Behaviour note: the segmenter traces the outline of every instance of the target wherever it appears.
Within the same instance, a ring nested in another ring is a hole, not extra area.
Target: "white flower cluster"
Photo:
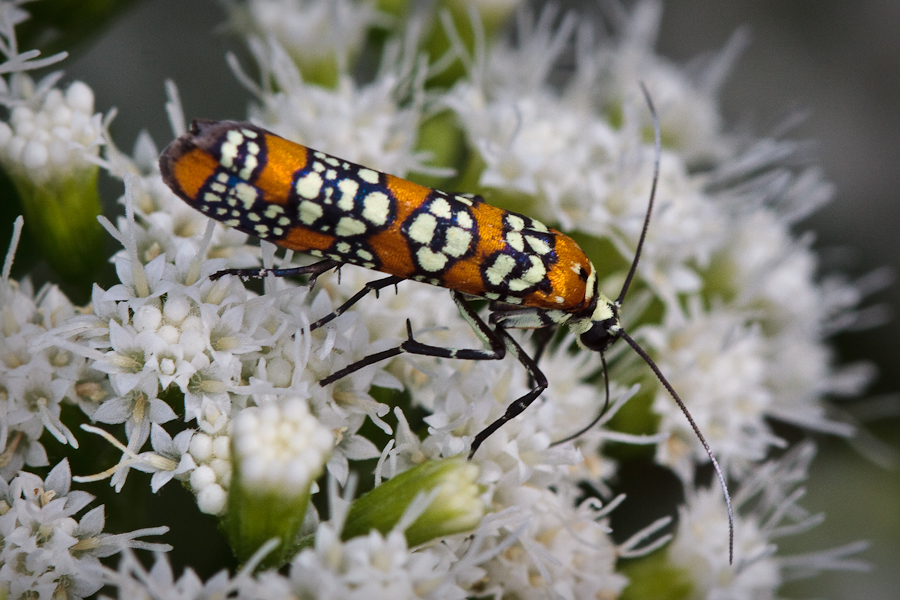
[[[81,171],[95,168],[95,162],[89,159],[98,156],[103,139],[102,115],[94,112],[94,97],[91,88],[82,82],[77,81],[70,84],[64,93],[56,88],[47,89],[45,93],[29,102],[14,107],[11,111],[9,122],[0,122],[0,161],[11,175],[25,177],[37,184],[43,184],[53,179],[64,180]]]
[[[292,589],[300,597],[334,600],[345,598],[467,598],[465,590],[455,584],[448,575],[449,567],[456,558],[452,553],[438,547],[411,552],[402,531],[394,531],[384,536],[373,530],[368,536],[357,537],[345,542],[323,523],[317,531],[315,549],[301,552],[292,563],[290,580]]]
[[[66,52],[39,59],[40,51],[34,50],[19,53],[13,28],[28,18],[28,14],[18,7],[19,2],[4,2],[0,9],[0,51],[5,59],[0,68],[0,103],[10,110],[9,121],[0,122],[0,163],[10,176],[23,178],[36,184],[57,183],[85,170],[96,171],[94,163],[103,141],[101,115],[93,113],[94,97],[89,85],[78,81],[71,83],[65,92],[54,86],[63,74],[54,72],[35,83],[27,72],[57,63],[66,57]]]
[[[280,405],[269,404],[260,408],[250,407],[241,412],[235,419],[232,433],[235,452],[234,460],[242,470],[242,482],[251,492],[268,493],[274,491],[288,495],[305,493],[311,482],[318,478],[334,443],[331,431],[323,427],[309,412],[307,404],[299,398],[285,399]]]
[[[297,328],[308,327],[310,309],[319,317],[329,313],[333,306],[324,296],[309,308],[302,304],[303,290],[294,288],[256,298],[234,278],[211,280],[210,276],[226,264],[220,259],[200,262],[209,245],[210,235],[179,245],[177,236],[170,231],[167,245],[180,248],[172,264],[164,252],[142,265],[139,247],[146,246],[146,231],[127,216],[112,233],[127,247],[114,257],[122,283],[107,290],[94,289],[92,314],[74,317],[46,338],[45,344],[63,344],[89,359],[92,368],[107,373],[114,393],[92,414],[95,421],[112,424],[125,423],[128,448],[111,482],[120,489],[130,467],[160,473],[161,466],[128,457],[147,442],[153,426],[160,426],[175,418],[175,411],[159,396],[176,388],[183,395],[185,420],[197,422],[197,441],[188,436],[181,455],[164,464],[181,479],[189,479],[205,513],[221,514],[231,475],[229,427],[235,412],[244,409],[252,396],[254,404],[296,395],[321,406],[318,417],[344,437],[329,465],[339,480],[347,480],[347,458],[372,458],[378,451],[348,428],[348,421],[360,427],[367,412],[385,412],[366,393],[373,382],[373,373],[361,373],[328,390],[312,384],[350,362],[350,357],[365,355],[369,337],[360,329],[352,336],[325,335],[313,342],[309,335],[296,336]],[[396,387],[393,378],[381,376],[374,383]],[[153,482],[155,490],[171,477]],[[325,356],[320,344],[332,352]],[[343,392],[347,398],[333,400]],[[272,285],[283,287],[281,279]]]
[[[370,28],[385,21],[385,15],[380,15],[373,2],[353,0],[256,0],[248,3],[230,3],[226,5],[230,13],[229,22],[234,29],[248,36],[253,36],[260,40],[272,39],[289,54],[292,60],[302,67],[305,73],[324,70],[323,76],[332,75],[346,67],[348,61],[357,55]]]
[[[77,404],[90,416],[96,409],[98,400],[106,396],[109,384],[87,368],[86,361],[66,349],[58,347],[35,348],[36,341],[49,330],[64,323],[75,315],[75,308],[68,299],[56,286],[48,285],[35,294],[29,279],[18,282],[10,279],[10,271],[22,228],[22,218],[15,223],[12,243],[0,274],[0,380],[2,387],[0,394],[0,446],[4,449],[0,455],[0,476],[10,479],[25,466],[38,467],[48,465],[47,454],[39,438],[45,430],[61,443],[79,447],[71,431],[60,419],[61,405],[66,402]]]
[[[26,597],[55,598],[59,597],[82,598],[97,592],[102,585],[99,559],[116,554],[129,547],[168,552],[170,545],[137,541],[138,537],[164,534],[169,527],[157,527],[118,535],[102,534],[105,519],[103,505],[92,509],[77,521],[74,517],[95,498],[89,493],[70,490],[71,475],[68,463],[65,459],[52,469],[45,480],[31,473],[21,472],[13,478],[0,477],[0,589],[5,597],[16,598]]]
[[[117,598],[124,600],[148,595],[155,598],[181,598],[220,597],[275,600],[297,598],[312,598],[323,600],[408,598],[413,599],[438,598],[442,600],[462,599],[467,597],[466,591],[455,584],[448,574],[448,565],[455,556],[440,546],[410,552],[403,534],[398,531],[382,536],[376,532],[344,542],[323,523],[317,536],[316,548],[302,552],[293,563],[287,576],[271,569],[253,574],[260,557],[250,560],[234,577],[223,571],[204,582],[189,568],[176,580],[165,555],[157,555],[153,569],[147,570],[131,552],[126,552],[117,570],[103,569],[99,577],[105,584],[118,591]],[[465,575],[473,582],[483,572],[471,567]]]
[[[304,81],[300,70],[280,45],[270,41],[268,45],[254,44],[250,48],[257,62],[265,68],[265,77],[272,79],[269,86],[253,84],[237,65],[232,63],[237,76],[248,85],[259,102],[248,110],[250,120],[264,124],[275,133],[325,152],[350,154],[343,158],[400,176],[413,172],[446,175],[451,171],[427,166],[429,155],[416,149],[418,127],[426,117],[424,81],[427,72],[421,65],[406,59],[403,53],[410,50],[403,45],[396,50],[402,55],[394,63],[382,66],[383,73],[380,77],[364,85],[357,84],[348,73],[342,73],[334,90]]]
[[[738,564],[728,565],[725,541],[713,542],[714,532],[724,526],[722,497],[713,489],[691,490],[689,502],[680,511],[681,530],[667,551],[672,564],[695,574],[695,597],[717,598],[722,597],[755,598],[769,596],[780,582],[806,576],[805,570],[811,568],[826,568],[857,571],[868,571],[868,564],[852,556],[869,546],[863,541],[801,557],[775,556],[776,547],[772,540],[806,531],[822,522],[824,514],[811,515],[797,503],[806,491],[802,486],[815,453],[815,446],[809,441],[798,444],[779,459],[760,464],[755,472],[744,481],[733,501],[742,515],[736,526]]]
[[[123,248],[112,257],[120,283],[107,289],[94,285],[90,309],[79,313],[54,287],[37,294],[9,278],[10,251],[0,281],[0,446],[0,472],[8,481],[23,467],[48,463],[38,438],[44,429],[74,447],[78,442],[59,417],[60,402],[75,402],[95,423],[124,426],[125,441],[90,425],[123,453],[120,462],[85,480],[108,478],[120,490],[131,468],[151,473],[152,492],[176,478],[194,492],[200,512],[217,515],[236,532],[236,493],[300,492],[304,506],[324,465],[329,474],[330,520],[306,519],[304,540],[282,540],[282,547],[305,548],[293,557],[288,577],[272,569],[252,573],[274,546],[264,545],[235,577],[223,572],[204,583],[189,569],[177,580],[164,557],[149,572],[128,552],[116,571],[103,567],[92,580],[114,586],[120,596],[314,598],[617,597],[628,584],[617,561],[648,553],[672,540],[667,559],[701,596],[745,598],[773,595],[790,567],[857,568],[854,562],[774,558],[774,537],[807,527],[796,490],[806,473],[812,450],[802,446],[779,463],[762,463],[772,449],[785,445],[764,420],[775,418],[846,435],[850,428],[827,419],[823,394],[856,392],[866,380],[861,370],[837,372],[824,341],[861,298],[843,281],[816,282],[816,257],[789,232],[793,220],[827,198],[829,188],[815,169],[793,170],[783,164],[789,142],[739,139],[724,133],[714,91],[743,40],[737,38],[695,79],[652,53],[660,4],[641,1],[624,22],[624,30],[598,43],[576,17],[546,10],[535,20],[520,12],[515,43],[486,44],[477,32],[471,53],[445,14],[446,36],[467,73],[448,90],[428,87],[438,69],[418,57],[422,21],[388,40],[378,74],[365,84],[354,80],[349,62],[373,25],[385,22],[371,4],[254,0],[231,9],[233,28],[247,33],[262,82],[236,71],[257,97],[248,118],[292,140],[398,175],[450,176],[450,169],[432,167],[421,137],[423,124],[457,121],[445,138],[459,140],[459,179],[498,203],[574,233],[597,265],[604,291],[614,298],[635,251],[652,182],[653,148],[644,141],[651,125],[637,83],[643,79],[657,104],[664,140],[656,210],[622,320],[670,380],[740,490],[736,496],[737,567],[727,567],[727,521],[720,490],[693,490],[696,469],[708,459],[689,425],[644,363],[621,342],[608,353],[610,407],[597,426],[573,442],[556,445],[592,421],[604,402],[604,359],[597,353],[574,351],[574,335],[560,336],[539,359],[551,385],[534,405],[485,440],[456,487],[409,497],[411,507],[390,526],[348,540],[341,537],[354,501],[351,462],[378,458],[373,483],[395,483],[424,464],[467,453],[473,438],[534,386],[517,361],[458,361],[411,355],[369,366],[324,387],[319,381],[366,356],[395,347],[407,337],[407,318],[416,340],[448,348],[480,347],[445,290],[408,281],[368,298],[320,329],[310,328],[378,275],[350,266],[304,287],[273,276],[256,283],[212,275],[226,268],[295,266],[294,257],[210,221],[177,198],[160,179],[155,143],[142,134],[131,157],[116,148],[98,119],[58,108],[92,104],[80,84],[44,93],[47,121],[73,138],[77,123],[95,125],[107,153],[99,163],[125,183],[125,216],[104,226]],[[606,486],[619,464],[604,453],[608,441],[657,445],[656,461],[675,470],[689,491],[676,533],[662,536],[667,520],[650,523],[628,541],[613,540],[607,516],[619,503]],[[458,500],[461,520],[492,510],[473,532],[439,536],[440,543],[411,546],[406,536],[432,501],[451,513]],[[313,84],[297,54],[312,46],[337,59],[334,87]],[[652,406],[658,429],[634,426],[634,397]],[[187,130],[173,85],[168,112],[176,135]],[[577,68],[563,78],[558,63],[574,48]],[[509,2],[485,3],[483,11],[508,10]],[[512,334],[530,352],[528,335]]]

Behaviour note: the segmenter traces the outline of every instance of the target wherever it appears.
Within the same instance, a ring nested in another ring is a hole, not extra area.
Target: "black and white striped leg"
[[[470,459],[485,440],[504,424],[517,416],[530,406],[533,401],[541,395],[548,385],[548,381],[546,377],[537,365],[536,361],[501,327],[497,326],[496,333],[502,336],[507,348],[528,371],[530,380],[534,381],[532,390],[511,404],[502,416],[489,425],[474,437],[469,454]]]
[[[309,287],[313,286],[317,277],[330,270],[343,266],[343,263],[337,261],[332,259],[325,259],[310,265],[295,267],[276,269],[257,268],[243,269],[227,269],[217,272],[210,276],[210,279],[215,280],[227,275],[235,275],[245,278],[263,278],[271,274],[277,277],[287,277],[294,276],[309,275]]]
[[[548,386],[547,378],[539,369],[536,362],[509,334],[503,327],[498,325],[493,328],[483,321],[474,310],[466,302],[462,293],[451,291],[451,295],[464,318],[479,338],[490,349],[470,349],[448,348],[424,344],[414,339],[410,321],[406,320],[408,339],[398,347],[370,355],[332,374],[319,382],[323,387],[367,366],[404,353],[465,360],[502,360],[505,356],[508,349],[527,370],[534,386],[532,390],[511,404],[503,415],[475,436],[470,449],[469,458],[471,458],[483,442],[494,432],[507,422],[522,413]],[[388,280],[380,280],[376,284]]]
[[[386,287],[396,285],[406,279],[400,277],[390,276],[385,278],[369,282],[358,292],[339,307],[331,313],[312,323],[310,326],[311,331],[319,328],[333,320],[345,312],[364,297],[374,290],[377,297],[380,290]]]
[[[460,293],[453,291],[450,292],[462,315],[479,337],[490,349],[468,349],[448,348],[424,344],[414,339],[412,332],[411,322],[407,319],[407,331],[408,339],[397,347],[367,356],[321,380],[319,385],[326,386],[367,366],[404,353],[467,360],[499,360],[505,358],[506,346],[500,335],[487,325],[465,301]],[[389,285],[388,280],[397,278],[388,278],[371,283]],[[355,302],[356,295],[348,303]],[[346,304],[337,310],[345,309]]]

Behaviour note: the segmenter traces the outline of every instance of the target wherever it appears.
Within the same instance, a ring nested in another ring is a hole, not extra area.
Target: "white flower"
[[[699,428],[723,464],[736,473],[748,470],[750,465],[764,459],[770,447],[785,445],[770,430],[764,419],[772,402],[772,394],[766,380],[766,374],[771,367],[768,362],[766,341],[759,327],[753,325],[748,316],[722,309],[705,313],[694,305],[686,323],[675,324],[655,330],[645,329],[642,336],[656,353],[657,363],[690,410]],[[668,441],[659,446],[657,460],[672,467],[688,481],[693,477],[693,464],[708,461],[704,448],[696,443],[693,430],[665,389],[659,386],[653,408],[661,416],[660,431],[672,434]]]
[[[777,556],[777,538],[804,532],[822,521],[824,515],[811,515],[797,503],[805,491],[801,486],[807,477],[810,463],[815,454],[815,445],[804,441],[779,459],[760,465],[750,478],[744,481],[734,498],[736,515],[735,532],[735,565],[728,565],[727,521],[724,517],[722,495],[716,487],[688,492],[687,504],[680,512],[678,532],[666,552],[670,563],[685,573],[692,583],[691,598],[748,599],[774,596],[782,582],[799,577],[811,576],[823,570],[867,570],[865,562],[850,557],[864,549],[866,544],[855,543],[841,548],[800,556]]]
[[[65,348],[41,346],[38,341],[48,330],[65,322],[74,315],[74,307],[58,288],[48,285],[35,294],[28,278],[18,283],[9,277],[23,223],[21,216],[15,224],[10,247],[6,255],[0,279],[0,393],[0,445],[3,449],[0,459],[0,475],[11,479],[24,465],[43,466],[47,464],[46,454],[38,438],[45,429],[60,442],[78,448],[77,440],[60,418],[61,403],[76,400],[89,411],[97,405],[82,400],[75,383],[83,374],[84,360]]]
[[[517,597],[539,599],[555,597],[568,599],[614,597],[622,590],[627,582],[625,577],[615,572],[615,563],[618,557],[618,550],[609,537],[610,530],[603,520],[606,513],[593,498],[576,505],[572,490],[560,493],[528,486],[522,486],[509,491],[510,497],[502,499],[507,506],[517,506],[521,511],[517,520],[511,520],[497,528],[495,535],[505,531],[514,535],[515,541],[495,557],[481,564],[487,575],[487,586],[483,593],[511,594]],[[496,544],[503,538],[487,538]]]
[[[246,34],[274,40],[284,47],[305,75],[330,83],[336,71],[346,67],[348,60],[356,55],[363,44],[369,27],[385,22],[384,15],[378,14],[375,1],[367,0],[252,0],[246,3],[228,3],[230,26]]]
[[[612,39],[599,37],[599,44],[581,44],[579,48],[576,77],[580,86],[595,86],[602,106],[608,110],[632,95],[635,77],[652,84],[654,101],[659,110],[662,134],[667,146],[675,147],[687,163],[693,166],[722,159],[734,149],[735,141],[725,128],[716,95],[748,41],[747,31],[738,29],[721,51],[700,56],[687,66],[675,64],[654,52],[664,5],[659,0],[644,0],[635,4],[628,16],[614,24],[616,31]]]
[[[191,430],[182,431],[173,439],[159,424],[153,423],[150,430],[150,434],[153,451],[138,454],[130,448],[124,445],[104,430],[84,424],[81,429],[101,436],[122,452],[123,456],[118,464],[98,474],[87,476],[77,476],[73,479],[78,482],[98,481],[109,477],[117,492],[123,487],[128,473],[131,468],[154,474],[151,483],[151,488],[154,493],[174,477],[185,478],[196,466],[186,451],[193,434]]]
[[[92,509],[77,522],[74,518],[94,497],[85,492],[70,491],[71,477],[68,462],[64,460],[52,469],[44,481],[32,474],[23,472],[9,482],[0,477],[0,580],[12,598],[34,593],[47,598],[61,594],[73,598],[83,598],[96,592],[102,585],[97,568],[99,558],[115,554],[128,547],[164,551],[171,549],[169,545],[137,541],[138,536],[165,534],[167,527],[152,528],[116,535],[102,533],[104,519],[103,506]]]
[[[251,107],[250,119],[286,138],[367,166],[400,176],[413,172],[444,175],[449,171],[426,166],[429,154],[416,150],[416,133],[426,114],[423,86],[426,73],[413,62],[395,59],[395,63],[384,65],[382,75],[366,85],[356,84],[346,72],[340,72],[336,89],[329,89],[309,84],[303,81],[296,67],[285,55],[284,48],[271,41],[267,44],[252,44],[251,50],[260,66],[277,83],[276,92],[250,83],[246,76],[240,75],[258,98],[259,105]]]
[[[336,600],[354,598],[364,599],[465,598],[467,594],[448,580],[448,563],[453,557],[439,546],[410,551],[402,532],[394,531],[385,536],[375,532],[343,542],[323,524],[317,532],[315,549],[302,551],[292,563],[290,576],[295,593],[303,597]]]
[[[310,493],[315,481],[323,472],[326,461],[334,446],[334,438],[331,431],[324,426],[311,414],[305,401],[295,396],[270,402],[260,407],[246,407],[235,418],[232,426],[230,456],[234,474],[231,480],[228,496],[228,517],[224,527],[234,553],[241,560],[247,560],[272,538],[279,539],[279,545],[264,561],[265,566],[280,566],[295,553],[295,543],[309,505]],[[192,475],[192,486],[197,490],[196,479],[201,469],[197,468]]]
[[[60,420],[61,401],[69,386],[67,381],[60,379],[52,379],[52,373],[47,370],[32,367],[24,376],[10,377],[6,384],[7,392],[14,403],[7,410],[7,424],[14,426],[20,426],[23,431],[29,428],[28,423],[33,420],[37,421],[61,443],[67,443],[77,448],[78,444],[71,432]]]
[[[860,302],[863,291],[834,276],[816,286],[817,259],[806,240],[793,241],[786,223],[771,211],[756,210],[736,220],[736,232],[715,262],[714,273],[724,278],[717,283],[735,295],[734,303],[751,312],[760,322],[762,335],[767,339],[766,351],[769,355],[766,382],[773,396],[767,414],[802,426],[847,436],[853,432],[850,425],[827,419],[825,407],[818,401],[824,394],[857,395],[873,375],[863,365],[836,371],[832,351],[822,343],[823,336],[852,322],[852,309]],[[820,187],[828,185],[815,178]]]
[[[267,550],[272,549],[270,544],[245,564],[239,572],[232,577],[224,570],[212,576],[205,582],[189,567],[176,579],[166,555],[157,553],[154,558],[154,566],[148,570],[132,552],[125,550],[116,570],[103,567],[98,570],[104,584],[117,590],[117,599],[130,600],[136,598],[164,598],[170,600],[192,600],[198,598],[226,597],[240,599],[267,599],[276,600],[291,598],[289,580],[274,570],[262,571],[254,576],[254,571]]]

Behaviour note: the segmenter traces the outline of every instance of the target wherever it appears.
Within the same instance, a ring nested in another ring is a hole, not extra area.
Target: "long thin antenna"
[[[656,364],[642,348],[623,330],[619,330],[618,335],[627,342],[632,348],[648,365],[675,401],[687,419],[695,434],[702,444],[711,462],[724,493],[727,509],[729,525],[729,564],[733,564],[734,540],[734,517],[731,499],[723,473],[710,447],[686,406]]]
[[[630,269],[616,302],[620,306],[623,301],[634,276],[641,256],[642,249],[647,233],[652,212],[658,183],[661,157],[661,136],[658,115],[646,86],[641,81],[640,86],[652,116],[655,140],[655,151],[654,172],[648,206],[639,240]]]
[[[624,330],[620,329],[616,335],[623,338],[651,369],[678,405],[707,453],[723,491],[726,503],[729,523],[729,564],[733,564],[734,542],[734,519],[732,503],[724,475],[710,447],[686,406],[654,361],[650,357]],[[658,184],[661,156],[661,135],[658,115],[646,86],[641,81],[640,86],[652,116],[654,130],[655,146],[654,172],[648,206],[639,240],[630,269],[616,302],[617,306],[621,304],[634,277],[648,229]]]

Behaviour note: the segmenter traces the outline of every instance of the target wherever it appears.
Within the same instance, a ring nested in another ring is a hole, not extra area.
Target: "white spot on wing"
[[[337,184],[337,188],[341,191],[341,196],[337,204],[340,209],[349,212],[353,210],[355,205],[355,197],[359,188],[359,184],[355,181],[350,179],[343,179]]]
[[[379,173],[373,170],[365,168],[360,168],[357,174],[360,179],[368,183],[375,184],[379,183]]]
[[[523,238],[521,234],[517,232],[509,232],[506,236],[506,240],[507,244],[516,250],[520,252],[524,252],[524,245]]]
[[[459,257],[465,254],[468,250],[472,240],[472,234],[458,227],[450,227],[447,232],[446,237],[446,242],[443,249],[446,254],[455,257]]]
[[[433,272],[442,269],[448,260],[447,256],[441,253],[436,253],[427,247],[423,247],[418,250],[416,255],[419,266],[424,270]]]
[[[549,228],[545,225],[539,221],[535,220],[531,220],[530,228],[536,231],[544,233],[549,232]]]
[[[265,217],[270,219],[274,219],[276,217],[280,214],[284,212],[283,207],[277,204],[271,204],[267,206],[265,213]]]
[[[226,141],[221,144],[220,151],[221,156],[220,164],[228,169],[234,166],[234,160],[237,156],[240,145],[244,143],[245,139],[244,135],[240,132],[235,130],[231,130],[227,132]]]
[[[342,217],[339,221],[335,230],[335,234],[340,237],[345,237],[358,235],[366,232],[366,225],[361,221],[351,217]]]
[[[240,171],[238,175],[243,179],[248,180],[250,179],[254,169],[258,166],[258,160],[255,156],[247,155],[244,159],[244,166]]]
[[[318,204],[308,200],[303,200],[299,206],[299,217],[301,222],[307,225],[311,225],[323,215],[323,208]]]
[[[428,209],[430,213],[436,216],[447,219],[453,218],[449,203],[442,197],[431,202]]]
[[[303,198],[313,199],[319,196],[323,183],[321,176],[315,172],[311,172],[298,179],[295,188],[298,195]]]
[[[536,284],[542,281],[546,275],[546,269],[540,259],[534,256],[530,256],[530,258],[532,265],[522,277],[523,280],[531,284]]]
[[[531,248],[537,253],[542,255],[548,253],[551,249],[549,245],[543,240],[539,238],[531,236],[525,236],[525,239]]]
[[[426,213],[417,216],[410,226],[409,231],[410,238],[419,243],[424,244],[429,244],[432,240],[437,222],[434,216]]]
[[[514,230],[518,231],[523,229],[525,225],[524,220],[520,216],[512,214],[508,214],[506,217],[506,221],[509,226]]]
[[[496,286],[502,284],[506,279],[515,266],[515,262],[513,258],[505,254],[501,254],[496,258],[494,262],[486,271],[487,278],[491,284]]]
[[[233,187],[233,192],[240,202],[244,203],[244,208],[249,211],[256,200],[258,195],[256,188],[246,183],[240,183]]]
[[[383,225],[387,222],[389,215],[390,203],[387,195],[380,191],[376,191],[367,195],[364,200],[363,218],[378,226]]]

